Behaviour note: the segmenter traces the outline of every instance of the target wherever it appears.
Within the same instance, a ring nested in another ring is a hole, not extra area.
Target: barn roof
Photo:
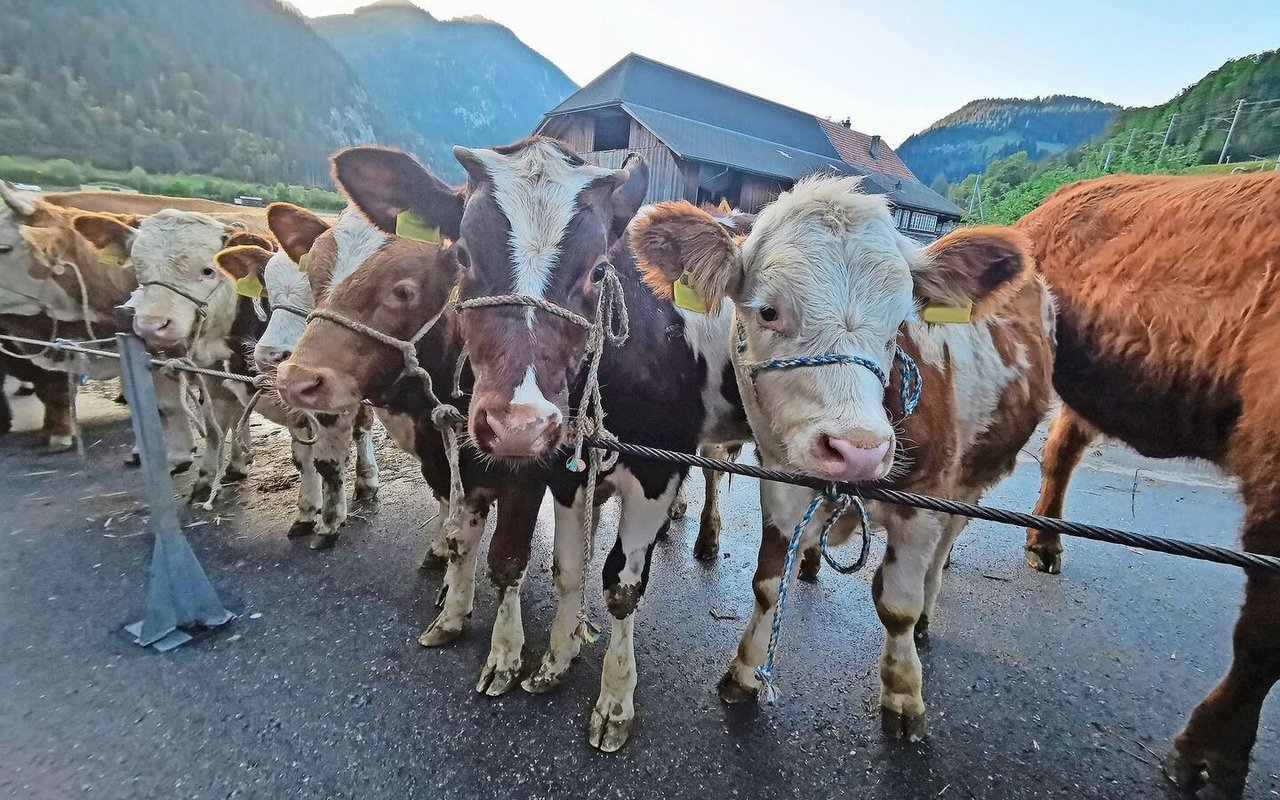
[[[730,167],[745,172],[793,181],[816,172],[865,175],[867,191],[882,191],[901,204],[959,217],[961,209],[917,181],[913,175],[883,141],[874,160],[869,155],[870,137],[780,104],[632,53],[545,114],[543,126],[549,118],[607,108],[621,108],[652,133],[678,157]]]

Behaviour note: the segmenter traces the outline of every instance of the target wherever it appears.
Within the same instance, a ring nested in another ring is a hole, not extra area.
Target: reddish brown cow
[[[1058,297],[1060,309],[1054,384],[1066,407],[1053,422],[1043,461],[1043,487],[1038,512],[1059,515],[1070,473],[1086,447],[1100,434],[1117,437],[1148,457],[1203,457],[1238,478],[1246,509],[1241,540],[1245,550],[1280,556],[1280,449],[1276,445],[1280,413],[1280,365],[1275,356],[1280,323],[1280,172],[1225,176],[1116,176],[1072,185],[1061,190],[1016,225],[1034,241],[1034,258]],[[1234,659],[1227,675],[1191,715],[1166,764],[1171,778],[1203,797],[1237,797],[1242,793],[1263,701],[1280,676],[1280,576],[1248,573],[1243,608],[1233,637]],[[1032,566],[1057,572],[1063,548],[1057,536],[1030,531],[1027,557]]]

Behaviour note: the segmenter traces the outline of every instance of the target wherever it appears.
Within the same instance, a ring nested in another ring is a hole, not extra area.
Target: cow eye
[[[769,306],[760,307],[759,313],[762,320],[767,323],[771,323],[777,321],[778,317],[778,311],[773,307]]]
[[[406,303],[412,302],[416,297],[416,290],[409,282],[401,282],[393,287],[392,292],[393,297],[397,300]]]
[[[0,254],[7,254],[13,250],[12,246],[7,244],[0,244]]]
[[[460,244],[455,247],[456,253],[456,257],[461,267],[469,270],[471,267],[471,261],[469,253],[465,247]]]
[[[607,262],[601,262],[595,266],[591,274],[591,279],[593,283],[598,283],[604,279],[606,272]]]
[[[206,278],[212,277],[216,274],[214,267],[205,267],[202,271],[202,276]]]

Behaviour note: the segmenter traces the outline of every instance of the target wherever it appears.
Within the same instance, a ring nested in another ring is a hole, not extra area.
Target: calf
[[[535,138],[497,149],[454,149],[469,176],[465,192],[452,192],[403,155],[361,148],[338,156],[335,171],[354,202],[383,230],[394,230],[396,216],[407,209],[441,227],[462,267],[460,326],[475,377],[468,417],[470,442],[486,458],[517,471],[537,467],[555,498],[556,540],[553,573],[560,599],[548,649],[537,672],[522,684],[529,691],[546,691],[561,682],[580,646],[574,633],[582,574],[583,511],[586,502],[584,474],[564,469],[570,420],[581,405],[587,369],[588,332],[564,316],[594,319],[602,290],[616,279],[630,319],[630,337],[607,345],[598,374],[609,431],[626,441],[691,452],[700,442],[732,444],[745,438],[747,430],[729,365],[728,310],[716,317],[692,316],[657,298],[641,284],[623,235],[647,188],[647,174],[640,159],[631,156],[621,171],[589,165],[560,142]],[[601,477],[601,489],[620,495],[620,530],[604,564],[605,602],[613,619],[598,698],[589,723],[589,743],[605,751],[618,750],[628,738],[635,712],[634,612],[647,584],[650,553],[686,470],[626,456]],[[484,298],[497,298],[501,305],[483,305]],[[521,305],[505,304],[513,295]]]
[[[1237,478],[1245,508],[1241,543],[1246,551],[1280,556],[1280,450],[1275,445],[1280,408],[1275,344],[1280,337],[1280,316],[1274,299],[1280,289],[1280,173],[1224,176],[1116,176],[1065,186],[1014,226],[1030,237],[1039,269],[1059,299],[1059,347],[1052,381],[1064,404],[1045,445],[1040,512],[1060,515],[1070,473],[1086,448],[1100,434],[1116,437],[1148,456],[1205,458]],[[1247,570],[1243,606],[1233,636],[1233,660],[1225,677],[1195,709],[1175,741],[1165,767],[1176,784],[1203,797],[1238,797],[1243,792],[1261,708],[1280,675],[1280,577]],[[1061,564],[1062,545],[1057,535],[1030,531],[1027,560],[1035,567],[1056,573]]]
[[[1054,306],[1044,286],[1033,277],[1025,240],[1009,230],[982,228],[953,232],[924,251],[897,232],[883,196],[861,194],[857,178],[806,178],[762,211],[750,235],[739,242],[705,212],[686,204],[664,204],[632,225],[631,239],[649,284],[666,297],[683,274],[712,309],[730,299],[738,325],[736,375],[763,465],[839,481],[883,480],[893,487],[973,502],[1013,468],[1017,453],[1045,413],[1048,404]],[[872,595],[887,636],[880,659],[882,721],[888,735],[915,740],[926,733],[921,670],[915,643],[925,637],[949,551],[966,518],[871,503],[868,511],[889,532],[885,557],[872,582]],[[756,695],[778,599],[789,535],[813,499],[812,489],[761,482],[764,529],[753,586],[757,602],[737,652],[720,684],[721,698],[734,703]],[[905,416],[902,377],[893,368],[898,347],[918,365],[924,386],[918,410]],[[922,304],[974,305],[971,324],[923,324],[916,311]],[[843,363],[760,372],[754,367],[776,360],[836,355]],[[825,511],[803,532],[802,545],[815,543]],[[854,521],[846,515],[832,542],[846,537]]]
[[[248,277],[264,286],[270,313],[267,326],[255,343],[253,354],[257,372],[272,379],[276,366],[291,353],[302,333],[307,316],[314,307],[312,285],[298,264],[321,236],[331,231],[329,225],[311,212],[279,202],[268,208],[269,225],[282,247],[276,253],[257,246],[236,246],[223,251],[217,256],[219,266],[241,280]],[[289,530],[289,537],[318,534],[312,545],[318,549],[331,546],[347,516],[345,477],[354,438],[356,445],[356,501],[376,499],[379,486],[372,436],[372,411],[361,404],[354,412],[316,416],[317,428],[308,440],[294,434],[292,445],[294,462],[301,475],[297,517]],[[338,225],[334,237],[349,236],[351,227],[368,225],[349,213]],[[287,418],[296,428],[302,421],[295,414]],[[273,404],[268,410],[284,410],[283,405]],[[331,279],[335,283],[346,276],[334,274]]]

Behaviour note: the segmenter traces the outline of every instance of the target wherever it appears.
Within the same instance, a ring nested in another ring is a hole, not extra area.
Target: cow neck
[[[271,313],[271,306],[266,298],[257,299],[238,295],[236,312],[227,339],[231,352],[229,360],[229,371],[242,375],[252,375],[254,370],[249,358],[249,350],[265,332]]]
[[[434,385],[452,389],[454,368],[465,351],[457,314],[447,309],[416,345],[417,360],[429,374]],[[372,405],[396,413],[404,413],[416,418],[429,418],[433,410],[432,402],[425,391],[421,380],[404,374],[402,370],[384,382],[382,387],[375,387],[369,399]],[[454,395],[450,390],[449,395],[456,407],[465,415],[469,407],[470,391]],[[470,379],[470,369],[463,372],[463,379]],[[470,380],[464,380],[462,386],[469,388]]]

